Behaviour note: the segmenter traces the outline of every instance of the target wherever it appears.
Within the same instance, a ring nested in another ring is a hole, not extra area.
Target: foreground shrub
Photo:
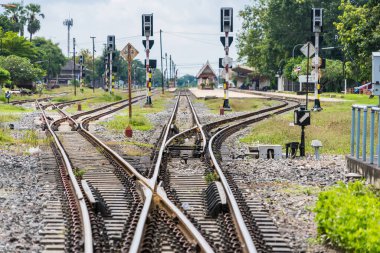
[[[361,181],[357,181],[346,185],[342,182],[326,191],[320,193],[318,199],[315,210],[316,214],[316,220],[319,234],[334,245],[349,252],[380,252],[380,203],[379,198],[375,193],[371,187],[367,186]]]

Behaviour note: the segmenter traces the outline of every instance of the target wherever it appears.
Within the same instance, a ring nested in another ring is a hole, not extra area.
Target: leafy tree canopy
[[[0,67],[8,71],[11,76],[11,80],[13,85],[19,85],[28,82],[35,81],[41,78],[46,74],[44,70],[34,67],[27,58],[20,57],[15,55],[11,55],[6,57],[0,55]]]
[[[38,60],[34,63],[40,67],[47,72],[49,77],[53,77],[59,74],[61,69],[66,62],[66,59],[58,45],[49,40],[41,37],[37,37],[32,40],[33,44],[37,50]]]
[[[18,36],[17,33],[13,32],[5,32],[0,31],[0,38],[1,42],[0,49],[0,55],[6,56],[10,55],[14,55],[22,57],[26,57],[32,61],[35,61],[39,58],[37,57],[38,53],[36,49],[31,42],[27,41],[24,37]]]

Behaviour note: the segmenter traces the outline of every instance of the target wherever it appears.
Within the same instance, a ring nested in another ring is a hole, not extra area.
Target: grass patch
[[[346,185],[341,182],[337,185],[319,194],[315,210],[316,214],[316,220],[318,227],[318,233],[331,243],[347,252],[380,252],[380,205],[379,196],[375,193],[371,187],[365,185],[360,180]]]
[[[3,123],[16,121],[20,119],[20,115],[14,114],[0,114],[0,123]]]
[[[38,146],[40,142],[39,137],[37,131],[33,130],[26,130],[22,132],[24,133],[23,134],[21,140],[22,143],[27,144],[33,147],[34,147]]]
[[[135,141],[125,141],[124,143],[127,145],[131,145],[140,147],[145,148],[152,148],[155,146],[153,145],[148,143],[144,143]]]
[[[0,104],[0,113],[20,113],[32,111],[29,109],[27,109],[21,106],[17,106],[9,104]]]
[[[14,140],[10,134],[9,131],[8,131],[4,129],[0,128],[0,144],[11,143],[14,141]]]
[[[258,110],[267,107],[280,104],[280,102],[273,100],[262,99],[256,98],[240,98],[238,99],[230,99],[229,102],[233,113],[234,112],[248,112]],[[208,100],[201,99],[197,99],[197,102],[203,103],[209,108],[211,112],[215,114],[219,114],[220,107],[223,105],[223,99],[219,98],[215,99],[206,99]],[[229,113],[229,111],[225,111],[225,113]]]
[[[319,112],[312,112],[311,117],[311,125],[305,128],[306,152],[310,154],[314,153],[313,149],[310,145],[312,140],[317,139],[321,141],[323,145],[320,151],[324,154],[348,154],[350,151],[351,117],[352,104],[377,104],[377,99],[369,99],[367,95],[348,94],[343,98],[351,101],[332,103],[322,102],[323,111]],[[293,121],[293,111],[283,115],[272,117],[253,126],[250,134],[245,136],[240,139],[241,142],[249,144],[256,143],[275,144],[279,144],[284,147],[286,143],[295,141],[300,142],[300,136],[301,128],[297,126],[292,127],[288,124]],[[369,134],[369,125],[370,115],[368,115],[367,130]],[[367,142],[369,148],[369,136]],[[309,107],[313,106],[312,102]]]
[[[173,95],[168,93],[157,95],[152,97],[153,108],[145,107],[144,108],[142,103],[137,103],[132,106],[132,119],[130,120],[128,116],[128,108],[121,111],[121,115],[117,115],[111,120],[105,123],[106,127],[113,130],[120,131],[124,130],[130,123],[133,130],[147,131],[152,129],[153,125],[150,122],[145,115],[147,114],[160,112],[164,110],[169,99],[173,99]]]
[[[149,153],[149,152],[138,147],[134,146],[128,146],[123,149],[125,149],[125,153],[126,153],[130,156],[141,156],[148,155]]]
[[[292,184],[289,184],[281,190],[283,192],[288,194],[297,195],[308,195],[306,196],[316,195],[320,192],[320,188],[317,186],[308,186]]]
[[[10,122],[19,120],[20,118],[20,114],[32,111],[32,110],[24,108],[25,107],[20,106],[16,106],[9,104],[0,104],[0,123]]]
[[[207,173],[204,177],[205,180],[207,184],[211,184],[212,182],[220,180],[219,179],[219,178],[218,174],[214,171],[214,172]]]
[[[69,113],[77,113],[78,111],[78,104],[74,104],[70,106],[65,110],[65,111]],[[89,104],[89,102],[87,101],[83,101],[79,104],[81,104],[81,110],[84,111],[88,111],[90,109]]]

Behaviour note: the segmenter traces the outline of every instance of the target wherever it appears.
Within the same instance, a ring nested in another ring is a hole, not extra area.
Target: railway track
[[[127,106],[126,101],[111,104],[106,108],[98,109],[71,116],[60,110],[62,118],[51,123],[40,105],[48,136],[53,138],[52,146],[61,170],[61,181],[64,189],[61,197],[64,214],[64,224],[70,228],[66,231],[64,243],[66,250],[76,252],[140,252],[257,252],[275,251],[286,252],[286,245],[278,243],[276,237],[272,236],[276,245],[265,240],[257,225],[257,220],[251,218],[255,209],[246,210],[252,205],[238,194],[239,190],[234,178],[221,168],[219,164],[221,158],[220,153],[215,155],[213,149],[219,149],[228,128],[237,130],[261,119],[293,108],[286,103],[263,111],[236,118],[240,122],[229,126],[233,120],[219,122],[212,125],[201,126],[191,101],[187,95],[179,94],[173,114],[163,130],[161,140],[157,145],[157,150],[154,154],[155,165],[143,175],[126,161],[88,131],[89,123]],[[74,131],[64,132],[54,132],[63,121],[69,121]],[[214,135],[210,133],[213,128],[222,129]],[[65,206],[73,207],[73,214]],[[76,146],[67,145],[76,141]],[[208,183],[204,177],[211,177]],[[83,243],[78,244],[73,238]],[[54,238],[53,230],[50,238]],[[83,216],[77,217],[77,212]],[[54,245],[48,245],[52,250]]]

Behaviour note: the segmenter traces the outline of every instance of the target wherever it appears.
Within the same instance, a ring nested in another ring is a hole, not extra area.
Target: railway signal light
[[[221,32],[233,32],[233,9],[229,7],[225,8],[221,8]]]
[[[113,35],[108,35],[107,38],[107,46],[108,50],[112,52],[115,51],[115,36]]]
[[[84,59],[83,55],[80,55],[79,58],[79,64],[84,64]]]
[[[82,65],[81,68],[81,77],[84,78],[86,76],[85,71],[86,70],[84,65]]]
[[[153,14],[143,14],[142,17],[142,36],[153,36]]]
[[[151,59],[149,61],[149,67],[153,69],[156,69],[157,65],[157,60]],[[146,59],[144,63],[146,67],[147,63],[146,65]]]
[[[312,32],[315,33],[319,33],[323,32],[323,8],[312,8]]]

